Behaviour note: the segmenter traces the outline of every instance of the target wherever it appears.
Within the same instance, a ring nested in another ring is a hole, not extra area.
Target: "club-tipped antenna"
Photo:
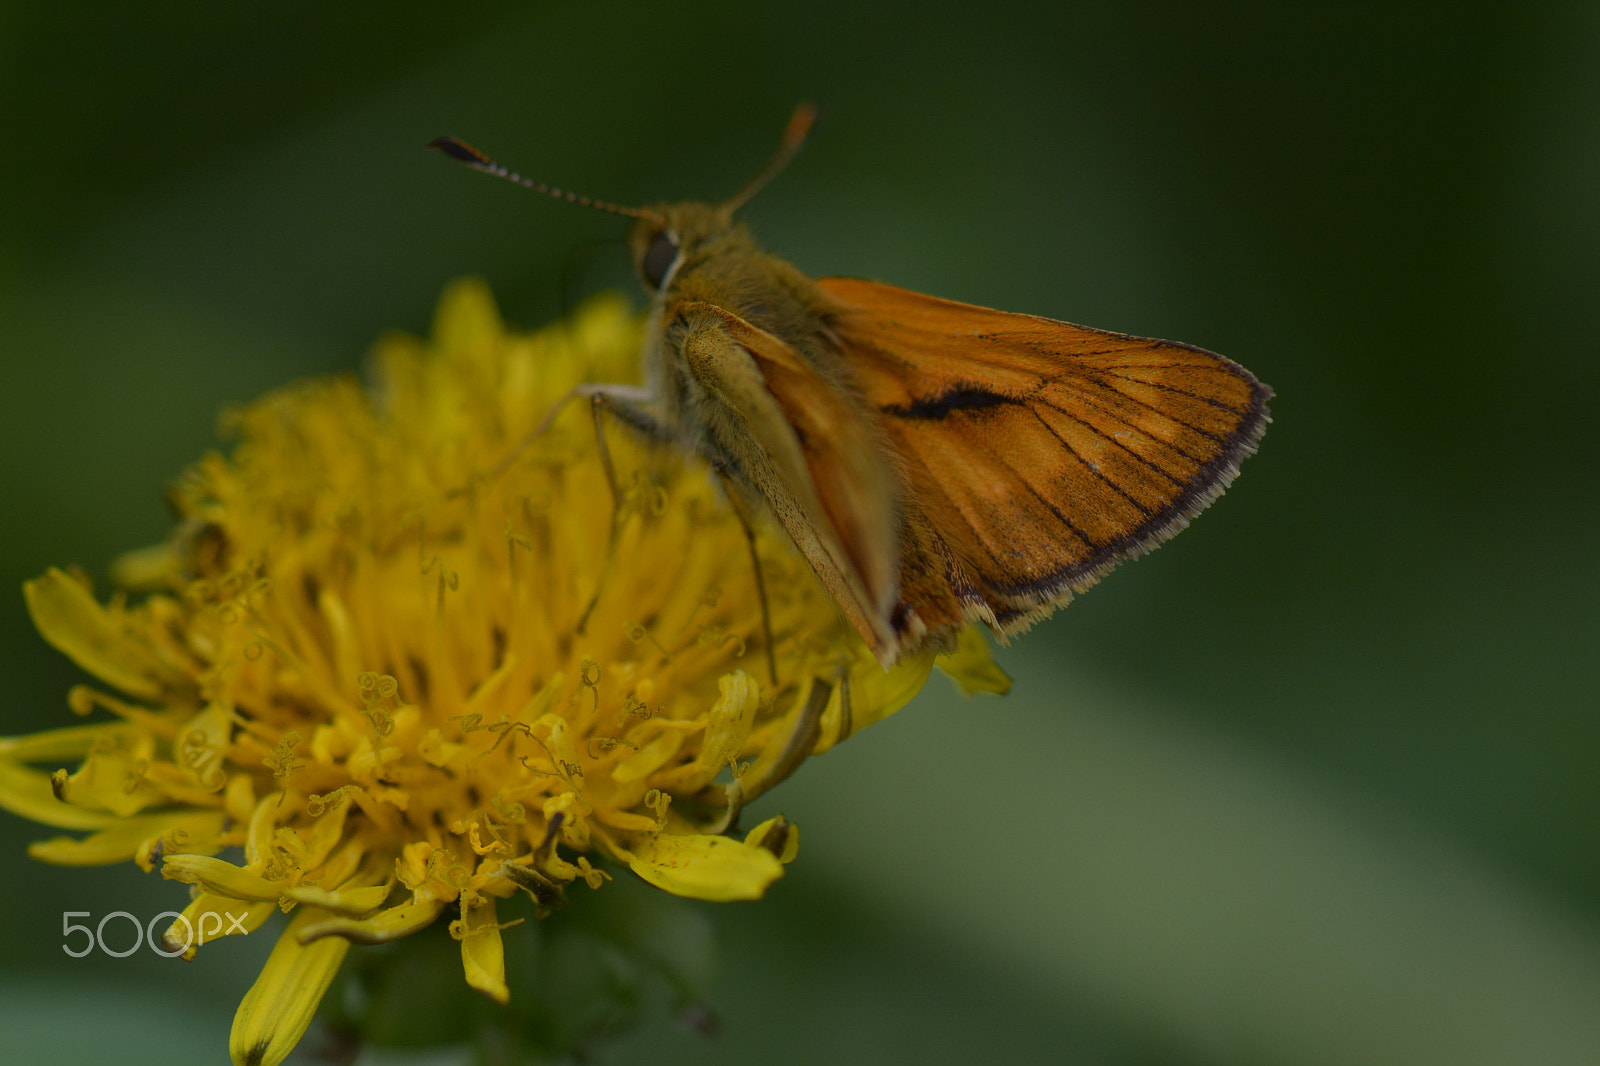
[[[648,220],[665,228],[666,222],[658,213],[642,208],[633,208],[591,198],[529,179],[497,163],[485,154],[463,141],[450,137],[440,137],[428,143],[427,147],[436,149],[476,170],[507,180],[536,192],[583,206],[627,217]]]
[[[722,205],[729,214],[738,209],[789,163],[802,145],[816,117],[816,108],[809,102],[801,102],[794,111],[785,130],[779,147],[763,169],[737,193]]]

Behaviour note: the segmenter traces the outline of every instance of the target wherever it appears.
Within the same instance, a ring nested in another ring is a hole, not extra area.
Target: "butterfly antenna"
[[[480,151],[463,141],[449,137],[439,137],[428,143],[427,147],[438,150],[476,170],[507,180],[534,191],[586,207],[632,218],[645,219],[665,227],[665,221],[658,213],[642,208],[633,208],[594,199],[529,179],[497,163]]]
[[[810,102],[802,102],[795,110],[790,119],[778,148],[764,168],[737,193],[724,204],[723,208],[730,213],[738,209],[788,164],[801,147],[816,117],[816,108]]]

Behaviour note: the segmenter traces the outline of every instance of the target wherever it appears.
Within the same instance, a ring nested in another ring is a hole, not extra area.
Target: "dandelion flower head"
[[[528,434],[581,381],[627,381],[636,371],[640,326],[620,299],[596,299],[560,325],[530,335],[506,332],[483,285],[467,281],[446,293],[430,341],[395,336],[378,345],[371,389],[348,377],[297,383],[229,414],[234,450],[204,457],[170,491],[178,522],[167,544],[123,557],[114,575],[125,590],[102,604],[80,577],[54,569],[25,587],[40,634],[99,681],[69,693],[76,713],[109,712],[111,720],[0,740],[0,805],[42,824],[85,834],[33,844],[34,859],[77,866],[129,861],[190,886],[191,901],[163,939],[173,954],[195,955],[194,929],[257,930],[280,908],[291,918],[235,1018],[231,1050],[236,1063],[278,1063],[299,1040],[351,945],[396,940],[446,917],[469,984],[502,1003],[509,999],[497,903],[524,891],[547,913],[577,881],[599,890],[619,865],[669,893],[709,900],[755,899],[780,875],[798,846],[798,830],[779,816],[732,836],[741,808],[812,756],[901,707],[920,688],[937,656],[931,649],[882,670],[781,535],[756,531],[768,621],[745,528],[707,471],[611,428],[600,438],[584,404],[573,404],[531,441]],[[968,634],[938,663],[968,690],[1004,690],[980,635]]]

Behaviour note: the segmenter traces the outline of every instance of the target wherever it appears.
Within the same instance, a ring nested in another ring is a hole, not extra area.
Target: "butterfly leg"
[[[666,440],[669,436],[647,409],[652,396],[646,390],[633,386],[606,384],[584,384],[573,388],[559,399],[546,413],[535,427],[522,437],[503,458],[474,484],[493,482],[506,472],[527,450],[535,441],[546,433],[570,402],[581,397],[587,397],[596,402],[604,396],[614,411],[625,421],[658,440]],[[464,495],[469,489],[464,488],[453,491],[452,496]]]
[[[613,497],[613,521],[601,577],[593,597],[582,615],[578,629],[581,634],[598,600],[605,576],[611,565],[619,535],[618,522],[621,512],[622,496],[603,430],[600,412],[603,406],[619,419],[651,439],[665,442],[673,437],[652,410],[652,393],[636,386],[612,385],[583,385],[573,391],[562,403],[578,395],[589,395],[593,408],[598,449]],[[727,466],[713,458],[712,464],[722,482],[727,497],[746,535],[760,605],[769,679],[775,687],[778,683],[769,603],[756,539],[754,522],[743,493],[736,484]],[[559,406],[544,421],[547,426],[559,410]]]
[[[770,610],[752,518],[748,512],[743,498],[726,469],[719,465],[714,467],[722,483],[727,497],[745,532],[761,609],[763,632],[769,677],[773,687],[778,684]]]
[[[613,508],[607,543],[595,589],[576,626],[576,633],[583,634],[604,588],[617,551],[624,498],[616,473],[604,429],[602,410],[608,408],[622,420],[649,436],[664,440],[668,436],[646,406],[650,398],[648,391],[632,386],[612,385],[580,385],[569,394],[545,418],[536,433],[547,427],[567,401],[580,395],[589,397],[598,454],[612,499]]]

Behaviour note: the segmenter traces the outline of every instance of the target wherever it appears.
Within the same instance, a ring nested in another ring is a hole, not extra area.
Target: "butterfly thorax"
[[[692,435],[702,422],[689,414],[700,405],[699,386],[678,355],[688,310],[702,304],[719,308],[790,344],[818,373],[845,391],[854,393],[833,339],[822,324],[828,303],[809,278],[786,261],[762,250],[746,227],[718,205],[691,202],[655,206],[649,210],[666,223],[665,230],[653,220],[642,221],[630,234],[630,245],[644,285],[654,293],[644,352],[645,383],[663,406],[663,420]],[[684,442],[703,450],[705,441],[696,439]]]

